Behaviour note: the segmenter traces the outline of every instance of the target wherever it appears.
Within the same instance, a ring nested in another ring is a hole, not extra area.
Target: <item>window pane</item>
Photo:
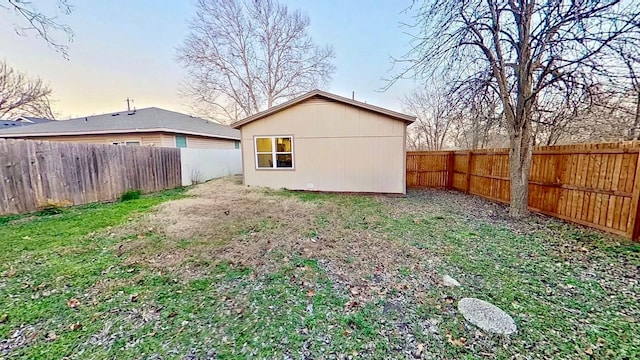
[[[278,152],[291,152],[292,150],[291,138],[287,137],[288,138],[276,138],[277,153]]]
[[[234,146],[235,149],[240,149],[240,141],[235,141]]]
[[[256,138],[257,151],[260,152],[271,152],[272,150],[272,139],[270,138]]]
[[[290,154],[284,154],[280,155],[276,155],[277,163],[277,167],[280,168],[292,168],[293,166],[292,159],[292,155]]]
[[[178,135],[175,136],[176,147],[181,148],[186,148],[187,146],[187,141],[186,136]]]
[[[270,154],[259,154],[257,155],[258,159],[258,168],[271,168],[273,167],[272,160],[272,155]]]
[[[140,142],[138,141],[127,141],[125,144],[125,145],[132,146],[132,145],[135,146],[139,146],[140,144]]]

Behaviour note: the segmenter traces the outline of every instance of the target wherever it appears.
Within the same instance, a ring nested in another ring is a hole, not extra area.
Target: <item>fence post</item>
[[[454,174],[455,158],[455,154],[452,150],[447,156],[447,179],[446,188],[448,189],[452,189],[453,187]]]
[[[640,235],[640,221],[638,221],[639,214],[640,208],[639,204],[640,200],[640,153],[639,151],[636,164],[636,168],[633,186],[632,198],[631,207],[629,214],[632,217],[630,225],[627,231],[631,239],[635,241]]]
[[[471,174],[471,169],[472,163],[473,151],[468,151],[467,156],[467,165],[466,178],[466,182],[465,193],[469,195],[470,190]]]

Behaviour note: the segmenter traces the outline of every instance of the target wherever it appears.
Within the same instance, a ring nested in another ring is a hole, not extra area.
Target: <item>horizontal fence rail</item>
[[[84,204],[94,202],[115,200],[128,190],[134,189],[150,192],[181,186],[181,172],[180,149],[171,148],[90,144],[0,139],[0,214],[12,214],[34,212],[51,202],[59,204]]]
[[[640,196],[640,142],[635,142],[538,147],[534,149],[529,180],[529,192],[528,205],[531,210],[637,240],[639,236],[638,203]],[[510,200],[509,149],[490,149],[488,150],[462,151],[407,152],[407,186],[415,188],[440,188],[453,189],[508,204]]]

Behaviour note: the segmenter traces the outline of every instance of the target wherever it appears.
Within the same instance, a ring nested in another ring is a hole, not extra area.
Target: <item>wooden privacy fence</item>
[[[0,214],[26,213],[38,210],[49,200],[60,203],[82,204],[116,199],[127,190],[134,189],[150,192],[181,186],[180,149],[169,148],[88,144],[0,139]]]
[[[640,234],[640,223],[638,219],[638,204],[640,197],[640,165],[639,160],[640,142],[589,144],[543,147],[538,147],[534,149],[529,181],[529,192],[528,205],[531,210],[620,235],[637,240]],[[453,189],[480,196],[496,201],[508,203],[510,199],[509,158],[508,149],[461,151],[407,152],[407,186],[421,188],[440,188]]]

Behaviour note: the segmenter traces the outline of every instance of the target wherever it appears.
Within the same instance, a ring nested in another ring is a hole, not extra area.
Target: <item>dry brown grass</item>
[[[352,226],[353,218],[349,207],[332,201],[306,202],[294,196],[283,196],[263,189],[243,187],[237,178],[224,178],[194,187],[187,193],[190,197],[161,204],[155,211],[128,227],[128,231],[152,230],[156,236],[141,235],[120,245],[119,251],[126,256],[125,264],[144,264],[160,270],[173,269],[188,277],[195,276],[209,266],[222,262],[253,269],[258,272],[271,270],[283,263],[283,259],[299,256],[305,258],[318,259],[327,269],[330,276],[351,290],[354,295],[365,296],[367,291],[382,292],[395,288],[408,288],[397,276],[400,270],[420,273],[430,279],[435,260],[415,247],[390,238],[384,233]],[[370,214],[356,220],[371,223],[376,221],[376,214]],[[324,223],[319,227],[317,218],[321,216]]]

